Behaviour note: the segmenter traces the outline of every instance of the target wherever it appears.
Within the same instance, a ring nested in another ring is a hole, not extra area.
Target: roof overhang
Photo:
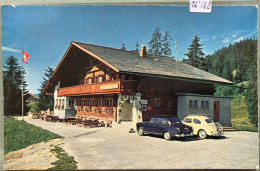
[[[233,82],[229,81],[230,82],[222,82],[206,80],[195,79],[191,78],[181,77],[171,76],[163,75],[159,75],[144,73],[138,73],[130,72],[120,71],[120,73],[128,74],[132,75],[136,75],[150,77],[155,77],[159,78],[175,80],[182,81],[196,82],[200,83],[213,84],[230,85],[230,86],[233,85]]]
[[[118,69],[101,58],[93,53],[89,51],[84,48],[83,48],[76,43],[72,41],[69,47],[61,60],[55,70],[52,76],[44,88],[43,91],[45,94],[53,94],[54,92],[55,81],[56,83],[58,80],[58,78],[56,78],[57,73],[65,59],[66,59],[68,55],[72,50],[73,47],[77,47],[75,48],[79,49],[85,53],[95,58],[106,65],[112,69],[116,72],[119,72],[119,69]]]

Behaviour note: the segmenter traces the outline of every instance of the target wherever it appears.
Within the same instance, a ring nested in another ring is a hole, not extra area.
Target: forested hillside
[[[189,59],[184,59],[183,61],[201,69],[205,70],[209,72],[227,79],[235,83],[233,86],[226,86],[216,85],[216,91],[215,95],[228,96],[232,96],[236,98],[235,101],[244,101],[246,104],[249,116],[248,117],[250,121],[253,125],[257,126],[258,120],[258,110],[257,106],[258,102],[257,95],[257,39],[247,39],[231,44],[227,47],[224,47],[216,51],[211,55],[204,56],[202,45],[203,44],[199,44],[200,39],[196,36],[190,46],[186,55]]]
[[[251,69],[249,68],[255,68],[257,63],[257,43],[256,39],[246,39],[248,40],[243,40],[234,44],[231,44],[227,47],[217,50],[214,54],[206,56],[206,70],[212,73],[220,76],[236,83],[237,83],[250,80],[250,76]]]

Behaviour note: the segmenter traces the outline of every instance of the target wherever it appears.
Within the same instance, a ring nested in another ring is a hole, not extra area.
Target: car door
[[[200,129],[204,129],[203,128],[201,124],[201,121],[198,119],[194,118],[193,120],[193,124],[192,125],[194,134],[197,134]]]
[[[157,118],[156,122],[156,126],[154,128],[154,133],[157,134],[163,134],[164,131],[166,126],[167,126],[167,120],[166,122],[165,118]]]
[[[154,117],[152,117],[149,122],[147,122],[143,128],[144,132],[153,133],[154,133],[154,128],[156,125],[156,118]]]

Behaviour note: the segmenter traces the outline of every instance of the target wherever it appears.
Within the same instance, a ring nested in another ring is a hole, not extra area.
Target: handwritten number
[[[211,7],[212,1],[206,1],[192,0],[190,6],[191,4],[191,8],[198,8],[206,10],[204,9],[210,9]]]
[[[209,1],[209,3],[207,7],[207,9],[210,9],[211,3],[213,2]]]

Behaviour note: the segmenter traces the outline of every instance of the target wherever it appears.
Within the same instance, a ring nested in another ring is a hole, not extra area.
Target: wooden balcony
[[[115,81],[110,81],[99,83],[87,84],[74,86],[62,88],[61,87],[58,91],[58,96],[69,96],[88,95],[107,94],[134,94],[135,92],[135,87],[136,81],[128,80],[113,80]]]

